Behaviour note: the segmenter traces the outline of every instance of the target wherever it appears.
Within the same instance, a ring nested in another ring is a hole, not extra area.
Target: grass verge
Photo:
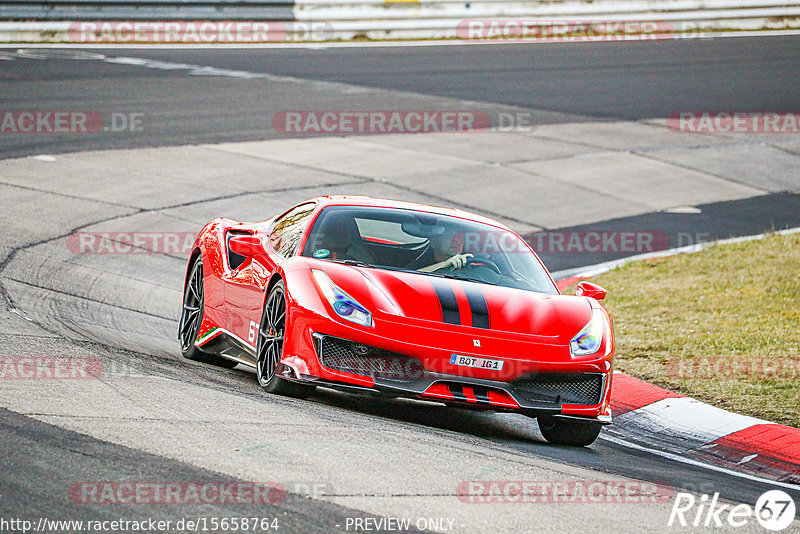
[[[729,410],[793,426],[800,427],[800,233],[786,235],[771,235],[759,240],[710,247],[700,252],[631,263],[590,279],[608,289],[606,304],[614,320],[617,345],[616,368],[633,376]]]

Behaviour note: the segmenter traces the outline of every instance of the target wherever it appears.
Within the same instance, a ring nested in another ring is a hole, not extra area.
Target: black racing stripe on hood
[[[449,324],[460,324],[460,317],[458,303],[453,290],[447,282],[443,280],[432,280],[432,284],[439,300],[442,312],[443,322]]]
[[[476,328],[490,329],[488,306],[483,294],[480,289],[475,287],[470,284],[461,284],[465,292],[470,306],[472,317],[472,326]]]

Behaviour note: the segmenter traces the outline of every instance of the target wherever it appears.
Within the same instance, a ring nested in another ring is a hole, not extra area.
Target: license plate
[[[465,356],[454,354],[451,357],[450,364],[475,368],[495,370],[502,370],[504,362],[500,360],[496,360],[483,358]]]

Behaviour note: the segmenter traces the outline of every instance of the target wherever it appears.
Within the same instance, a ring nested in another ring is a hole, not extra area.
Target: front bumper
[[[289,336],[278,373],[284,379],[391,397],[412,397],[461,405],[472,408],[519,412],[534,417],[543,415],[576,418],[607,424],[611,422],[609,404],[612,354],[577,360],[565,360],[563,348],[545,344],[533,344],[519,336],[499,336],[497,332],[459,332],[442,328],[428,329],[418,324],[390,325],[402,328],[385,329],[380,333],[339,323],[298,306],[291,317],[291,330],[295,335]],[[342,357],[332,363],[323,346],[332,341],[365,347],[381,365],[343,365]],[[503,359],[503,372],[449,365],[451,354]],[[494,350],[478,353],[442,348],[471,346],[475,338]],[[590,388],[592,393],[584,392],[582,396],[569,391],[577,387]],[[519,359],[497,355],[502,354],[520,354]],[[425,340],[436,340],[437,346],[427,346]],[[530,352],[538,353],[542,358],[529,357]]]

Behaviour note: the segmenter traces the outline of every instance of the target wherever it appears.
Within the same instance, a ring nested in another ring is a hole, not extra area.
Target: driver
[[[430,238],[430,249],[407,268],[425,272],[434,272],[441,269],[445,269],[454,270],[463,268],[474,255],[470,253],[463,253],[464,245],[464,236],[463,232],[458,232],[452,229],[446,229],[444,233],[440,236],[434,236]]]

